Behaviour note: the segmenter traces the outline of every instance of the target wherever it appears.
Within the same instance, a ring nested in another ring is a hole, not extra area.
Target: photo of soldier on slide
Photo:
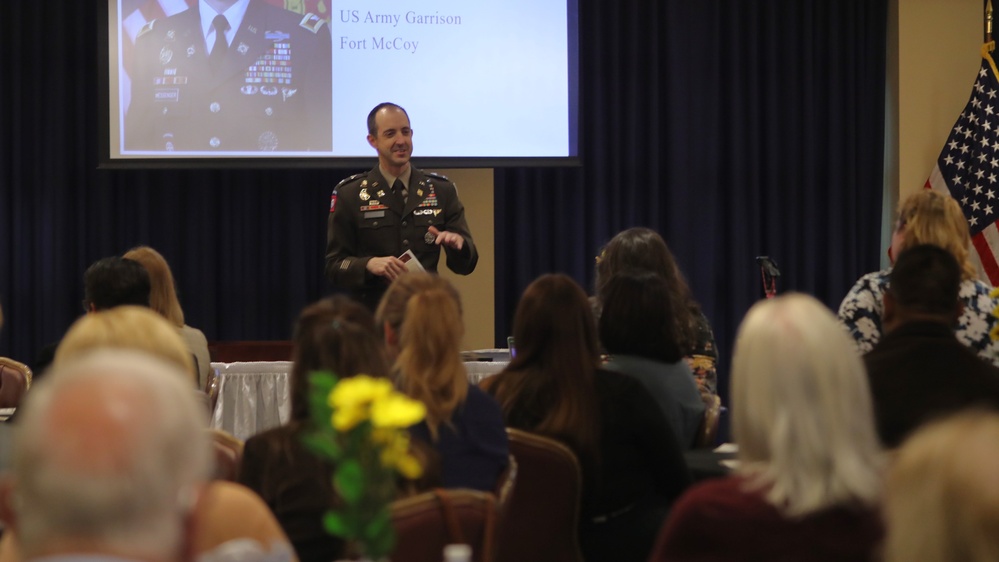
[[[306,12],[304,0],[149,0],[132,11],[122,10],[126,34],[136,14],[171,14],[161,18],[148,18],[135,33],[133,50],[125,53],[125,67],[131,87],[125,118],[124,144],[125,150],[203,152],[309,151],[328,152],[332,150],[331,106],[331,38],[326,13]],[[310,2],[311,7],[326,7],[323,2]]]

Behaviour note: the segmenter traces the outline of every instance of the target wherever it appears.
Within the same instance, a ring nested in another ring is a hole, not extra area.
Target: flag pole
[[[992,0],[987,0],[985,11],[985,44],[992,44],[989,50],[990,52],[994,50],[993,37],[992,35],[993,31],[993,9]]]

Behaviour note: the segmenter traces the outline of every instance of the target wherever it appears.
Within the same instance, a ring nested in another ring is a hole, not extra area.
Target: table
[[[211,426],[225,431],[242,440],[263,431],[287,422],[290,418],[291,406],[290,398],[291,394],[290,377],[292,361],[262,361],[258,362],[211,363],[211,368],[218,380],[218,398],[211,417]]]
[[[218,381],[218,398],[211,416],[211,426],[225,431],[242,440],[261,432],[288,422],[291,411],[291,386],[290,377],[292,361],[254,361],[229,363],[211,362],[211,369]],[[483,379],[498,373],[507,365],[507,361],[497,360],[476,360],[465,362],[469,383],[476,385]]]

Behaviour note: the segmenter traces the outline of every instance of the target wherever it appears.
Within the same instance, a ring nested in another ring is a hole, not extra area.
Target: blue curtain
[[[668,0],[580,1],[581,42],[582,168],[504,169],[496,172],[497,344],[503,344],[520,291],[540,273],[564,270],[589,287],[595,250],[618,230],[634,225],[655,227],[665,236],[714,325],[723,354],[728,354],[736,324],[761,291],[753,256],[772,255],[783,269],[782,289],[804,290],[834,305],[857,276],[878,266],[884,111],[886,0],[765,0],[754,2]],[[40,346],[57,340],[81,311],[82,271],[93,261],[143,243],[159,249],[173,266],[188,322],[216,340],[285,339],[300,308],[329,291],[322,275],[326,216],[332,184],[355,170],[98,170],[97,166],[99,15],[92,2],[0,2],[0,51],[6,55],[0,82],[0,298],[7,324],[0,332],[0,354],[29,361]]]
[[[887,1],[851,0],[602,2],[582,1],[582,169],[509,169],[496,172],[497,308],[497,344],[510,332],[512,312],[523,288],[542,272],[563,271],[591,289],[594,257],[600,246],[621,230],[635,225],[657,229],[669,244],[713,325],[725,368],[738,324],[749,307],[764,295],[755,256],[770,255],[781,267],[780,291],[806,291],[835,308],[857,277],[878,267],[883,171]],[[723,395],[728,384],[723,372]]]

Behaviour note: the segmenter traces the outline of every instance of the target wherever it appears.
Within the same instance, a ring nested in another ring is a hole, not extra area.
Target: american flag
[[[960,204],[968,221],[973,245],[977,254],[978,269],[994,286],[999,285],[999,195],[999,90],[998,71],[991,55],[994,42],[982,46],[982,62],[969,102],[955,124],[930,176],[924,187],[951,194]]]

